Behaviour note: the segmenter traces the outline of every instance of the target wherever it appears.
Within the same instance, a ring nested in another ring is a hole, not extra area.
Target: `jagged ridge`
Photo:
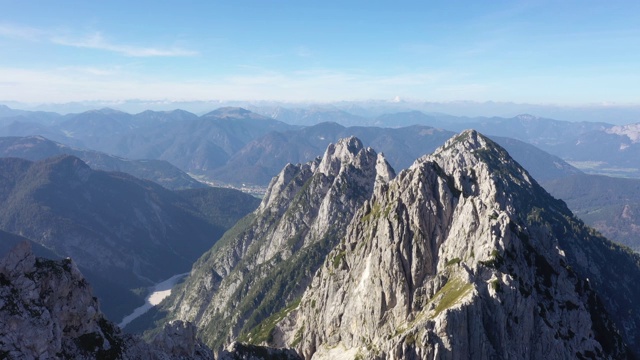
[[[253,214],[242,220],[220,240],[218,244],[195,264],[190,277],[183,286],[175,290],[165,308],[169,310],[169,319],[183,319],[196,322],[207,341],[217,349],[238,337],[254,343],[269,339],[271,329],[262,322],[270,316],[281,316],[286,307],[298,299],[327,254],[342,236],[355,211],[372,195],[375,186],[381,186],[396,175],[382,155],[364,146],[358,138],[351,137],[329,146],[323,157],[302,165],[287,165],[278,176],[273,179],[260,206]],[[262,323],[266,328],[255,328]]]

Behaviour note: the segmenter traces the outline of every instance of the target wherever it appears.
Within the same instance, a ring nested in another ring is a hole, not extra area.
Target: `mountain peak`
[[[330,144],[325,152],[321,162],[318,167],[318,170],[326,175],[336,174],[344,164],[353,163],[360,152],[364,147],[360,139],[356,137],[353,136],[341,139],[335,144]],[[370,149],[365,149],[370,152],[374,151]]]
[[[387,161],[383,153],[379,153],[377,157],[376,168],[376,173],[377,175],[376,180],[376,184],[385,184],[394,179],[396,175],[394,170],[391,166]]]
[[[90,175],[93,170],[82,160],[74,155],[63,154],[61,155],[46,159],[36,163],[37,166],[43,166],[50,169],[55,170],[54,172],[64,176],[63,174],[72,175],[83,182],[87,181]]]
[[[471,129],[464,131],[448,140],[445,144],[434,152],[434,155],[447,150],[455,146],[459,150],[463,149],[468,150],[477,150],[488,147],[493,146],[494,142],[490,140],[486,137],[475,130]]]
[[[430,161],[436,162],[447,174],[453,174],[458,186],[462,187],[463,191],[469,190],[474,194],[478,190],[466,183],[473,183],[479,176],[491,180],[485,184],[494,183],[499,180],[505,186],[511,183],[521,185],[528,184],[525,188],[530,188],[535,181],[530,176],[526,170],[511,157],[505,149],[490,139],[475,130],[466,130],[453,137],[431,155],[427,155],[415,162],[413,166],[420,166],[421,162]]]
[[[127,114],[123,112],[122,111],[107,107],[104,107],[104,108],[86,111],[85,114],[101,114],[106,115],[123,114]]]
[[[530,121],[539,119],[540,118],[534,115],[528,114],[520,114],[515,117],[515,118],[521,120]]]
[[[250,111],[240,107],[221,107],[206,114],[202,116],[205,117],[229,118],[244,118],[250,116],[255,114]]]

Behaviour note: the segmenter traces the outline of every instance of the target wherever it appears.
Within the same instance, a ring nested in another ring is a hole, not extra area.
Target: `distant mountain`
[[[619,134],[611,132],[608,130],[594,132],[585,134],[573,139],[575,143],[569,143],[556,146],[555,148],[549,147],[549,151],[557,154],[588,173],[609,175],[621,177],[627,177],[640,178],[640,143],[629,138],[627,134]]]
[[[491,136],[490,138],[508,151],[511,157],[521,165],[539,181],[545,181],[563,178],[578,174],[582,174],[582,171],[571,165],[559,157],[548,153],[530,144],[515,139],[496,136]]]
[[[70,146],[103,152],[131,159],[150,159],[165,160],[185,171],[201,175],[208,175],[210,171],[225,164],[232,155],[250,141],[269,132],[290,130],[296,127],[251,112],[240,108],[221,108],[199,117],[193,114],[179,110],[164,112],[147,111],[134,115],[107,108],[62,116],[53,124],[44,124],[31,120],[29,111],[24,119],[0,121],[0,135],[9,136],[26,136],[39,135]]]
[[[621,105],[609,104],[578,106],[566,106],[488,101],[484,102],[464,101],[431,102],[427,101],[414,101],[397,97],[392,99],[382,100],[343,101],[329,103],[307,102],[289,102],[258,100],[246,101],[228,101],[220,100],[198,101],[132,100],[114,102],[102,101],[89,101],[51,104],[43,104],[36,107],[20,103],[6,102],[7,105],[18,108],[52,111],[60,113],[74,113],[104,107],[116,107],[120,110],[135,113],[151,109],[155,111],[170,110],[177,108],[200,114],[214,108],[226,106],[242,107],[267,116],[276,108],[291,109],[322,108],[332,108],[370,119],[380,115],[394,113],[412,111],[420,111],[426,114],[446,114],[457,117],[496,116],[509,117],[524,113],[535,114],[542,117],[574,121],[606,122],[618,125],[636,122],[640,119],[640,105]]]
[[[6,106],[0,104],[0,124],[8,124],[16,121],[20,121],[36,123],[41,124],[53,124],[63,116],[55,112],[33,111],[29,111],[13,109]]]
[[[640,142],[632,140],[634,136],[633,125],[622,127],[605,123],[583,122],[568,122],[542,118],[532,115],[524,114],[511,118],[474,118],[461,122],[455,121],[437,124],[449,130],[460,131],[467,129],[475,129],[491,136],[498,136],[514,138],[534,145],[570,163],[583,171],[590,173],[640,178]]]
[[[109,146],[113,137],[119,137],[123,136],[135,128],[132,118],[130,114],[111,109],[105,108],[106,109],[94,110],[66,116],[66,120],[60,123],[56,128],[65,135],[70,138],[78,139],[86,144],[91,144],[92,149],[100,149]]]
[[[42,245],[62,257],[72,256],[79,265],[89,271],[87,275],[98,288],[102,283],[121,289],[103,300],[105,311],[111,318],[118,319],[135,307],[130,303],[121,303],[116,295],[126,296],[131,288],[144,287],[188,270],[195,259],[212,246],[233,221],[255,208],[258,200],[240,192],[226,189],[201,189],[211,202],[206,213],[203,205],[192,205],[187,197],[166,189],[152,182],[138,179],[126,174],[93,170],[78,158],[67,155],[35,162],[14,158],[0,158],[0,202],[4,203],[0,211],[0,229],[26,237]],[[228,206],[228,202],[236,202],[236,211],[218,220],[215,216]]]
[[[244,182],[262,185],[266,185],[277,172],[288,163],[304,163],[320,156],[328,144],[349,136],[356,136],[365,144],[381,151],[394,168],[401,169],[409,167],[415,159],[434,150],[455,134],[452,132],[419,125],[397,128],[361,127],[345,127],[336,123],[324,123],[296,130],[283,132],[273,132],[250,142],[231,157],[226,164],[211,173],[214,178],[230,183],[240,183]],[[492,137],[507,149],[513,157],[538,178],[544,180],[567,176],[581,172],[556,156],[551,155],[525,142],[503,137]]]
[[[160,123],[170,122],[177,121],[185,121],[194,120],[198,118],[198,116],[194,114],[187,111],[182,110],[162,111],[155,111],[147,110],[140,113],[133,115],[134,121],[141,126],[154,126]]]
[[[243,109],[233,108],[222,108],[195,119],[187,119],[179,121],[172,121],[136,129],[121,137],[114,136],[109,146],[98,150],[134,159],[144,158],[166,160],[187,172],[209,176],[211,171],[225,164],[232,155],[243,147],[248,142],[271,131],[282,131],[289,130],[296,127],[255,114]]]
[[[432,151],[446,140],[452,133],[423,126],[406,127],[397,129],[359,126],[345,127],[336,123],[323,123],[297,130],[282,132],[272,132],[250,142],[232,156],[226,164],[212,173],[215,178],[229,183],[247,182],[260,185],[266,185],[277,172],[288,163],[296,164],[308,162],[321,155],[329,144],[337,142],[341,138],[355,136],[362,140],[366,145],[379,149],[394,167],[401,169],[410,165],[418,156]]]
[[[526,142],[570,162],[585,172],[631,177],[640,177],[640,143],[638,139],[637,125],[616,126],[601,122],[573,122],[556,120],[525,114],[509,118],[497,117],[486,118],[482,117],[469,118],[430,113],[426,114],[417,110],[388,113],[369,118],[363,118],[362,124],[396,128],[414,125],[428,126],[458,132],[467,129],[475,129],[491,136],[507,137]],[[393,157],[389,156],[390,161],[398,168],[404,168],[395,163]],[[354,133],[357,137],[362,135]]]
[[[35,161],[63,154],[73,155],[78,157],[94,169],[99,170],[124,172],[139,178],[153,181],[169,189],[201,188],[206,186],[166,161],[158,160],[130,160],[95,151],[78,149],[54,142],[40,136],[32,136],[28,137],[0,137],[0,157],[17,157]]]
[[[626,179],[595,175],[578,174],[570,177],[543,182],[544,187],[554,196],[563,199],[574,213],[588,224],[596,229],[608,238],[630,247],[640,253],[640,179]]]
[[[257,208],[260,203],[258,198],[245,194],[233,189],[222,188],[206,187],[207,188],[187,189],[174,192],[196,209],[210,221],[226,229],[233,227],[238,221],[250,212]]]
[[[373,121],[376,126],[395,127],[403,127],[415,125],[425,125],[437,127],[440,122],[437,116],[425,114],[419,111],[412,111],[383,114],[375,117]]]
[[[561,140],[565,141],[570,138],[594,131],[603,131],[607,128],[614,125],[604,123],[582,122],[572,122],[543,118],[527,114],[522,114],[511,118],[494,117],[488,118],[469,118],[465,121],[451,121],[446,124],[447,128],[456,131],[472,128],[491,135],[510,137],[536,145],[541,145],[549,143],[553,143]]]
[[[64,144],[96,150],[132,159],[158,159],[168,161],[184,171],[220,181],[235,183],[265,184],[288,159],[294,161],[296,157],[302,162],[310,160],[307,154],[314,148],[316,156],[321,154],[324,146],[340,137],[354,135],[362,138],[365,143],[377,146],[373,139],[384,135],[365,135],[374,131],[371,125],[397,129],[414,126],[446,129],[450,134],[467,129],[476,129],[488,135],[513,138],[536,146],[570,163],[585,172],[618,176],[640,178],[640,145],[634,125],[618,126],[602,122],[568,122],[525,114],[512,117],[462,117],[433,112],[425,113],[422,107],[409,110],[404,102],[388,103],[372,102],[368,110],[363,107],[367,104],[338,104],[292,108],[264,105],[251,105],[251,109],[264,115],[236,107],[219,108],[200,117],[184,111],[157,112],[147,111],[134,115],[106,109],[66,115],[50,123],[30,119],[34,114],[24,112],[12,121],[0,120],[0,135],[11,136],[41,135]],[[308,127],[323,126],[322,122],[336,122],[348,125],[351,132],[344,132],[320,144],[308,139],[291,139],[291,133],[272,137],[286,148],[274,152],[275,160],[269,160],[266,154],[253,154],[269,144],[251,143],[255,141],[264,142],[261,138],[272,132],[284,133],[301,129],[300,125],[288,125],[275,119],[280,119],[295,124],[304,124]],[[381,147],[396,168],[405,168],[414,158],[415,152],[402,150],[397,154]],[[395,138],[396,146],[392,149],[399,149],[405,145]],[[301,147],[302,155],[291,149],[295,144]],[[414,145],[404,146],[409,150]]]
[[[345,126],[369,125],[369,119],[365,117],[352,114],[351,112],[344,111],[332,106],[313,106],[306,108],[291,108],[279,106],[270,107],[266,106],[248,106],[247,109],[263,115],[289,124],[311,126],[326,122],[335,122]]]

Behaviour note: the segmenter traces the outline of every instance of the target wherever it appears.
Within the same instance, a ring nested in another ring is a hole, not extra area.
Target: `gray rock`
[[[278,349],[261,346],[248,345],[234,342],[224,350],[220,352],[217,359],[220,360],[303,360],[295,351],[288,349]]]
[[[356,211],[371,195],[376,187],[382,186],[394,177],[395,173],[382,156],[363,146],[359,139],[351,137],[329,146],[323,157],[306,164],[288,165],[273,179],[259,208],[226,234],[212,250],[199,259],[185,283],[174,291],[165,307],[171,313],[167,318],[193,321],[199,328],[201,334],[215,350],[237,339],[257,343],[268,341],[273,335],[268,329],[256,330],[257,326],[270,316],[275,316],[301,295],[327,254],[345,233],[346,228]]]
[[[589,281],[598,276],[613,275],[602,258],[614,258],[639,277],[638,258],[603,239],[590,234],[584,225],[574,218],[563,203],[552,198],[498,145],[474,131],[466,131],[449,141],[432,155],[421,158],[386,185],[377,187],[372,196],[356,213],[341,241],[329,255],[304,294],[299,305],[277,324],[273,346],[293,347],[307,359],[513,359],[628,358],[638,349],[633,337],[626,329],[636,327],[639,321],[616,316],[614,310],[637,311],[639,305],[630,305],[603,290],[602,282]],[[623,283],[614,289],[617,294],[630,294]],[[581,264],[575,253],[583,254]]]
[[[104,358],[109,359],[213,359],[213,352],[197,340],[193,324],[172,323],[157,337],[158,341],[151,346],[135,336],[123,334],[117,326],[107,320],[100,311],[98,301],[92,294],[91,288],[71,259],[56,261],[35,257],[31,251],[29,243],[25,241],[15,246],[0,262],[0,358],[17,359],[38,359],[61,358],[86,359]]]

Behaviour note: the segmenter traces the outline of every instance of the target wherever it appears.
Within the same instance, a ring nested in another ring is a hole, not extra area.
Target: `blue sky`
[[[613,103],[620,104],[640,104],[640,1],[322,1],[10,1],[0,0],[0,100],[33,103],[52,103],[76,101],[137,99],[178,101],[193,100],[250,100],[323,101],[403,98],[424,101],[496,101],[569,105]]]

